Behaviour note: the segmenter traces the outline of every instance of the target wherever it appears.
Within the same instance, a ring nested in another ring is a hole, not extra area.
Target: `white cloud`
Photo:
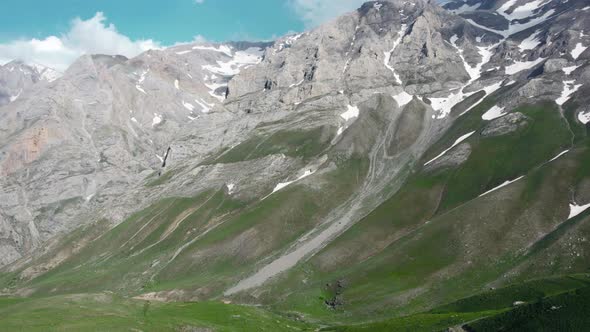
[[[314,27],[332,19],[343,14],[355,10],[368,0],[289,0],[292,7],[301,18],[307,27]]]
[[[205,0],[195,0],[195,3],[200,4],[204,3]]]
[[[5,63],[17,59],[30,63],[39,63],[63,71],[82,54],[117,54],[132,57],[147,50],[161,48],[160,43],[149,39],[132,40],[128,37],[118,32],[114,25],[105,23],[106,18],[102,12],[97,12],[95,16],[87,20],[77,18],[73,20],[69,31],[60,37],[50,36],[44,39],[19,40],[6,43],[0,43],[0,63]]]
[[[195,35],[197,36],[193,37],[193,40],[186,42],[177,42],[170,46],[166,46],[169,47],[173,47],[186,45],[191,44],[198,44],[209,43],[210,41],[206,39],[203,35]]]

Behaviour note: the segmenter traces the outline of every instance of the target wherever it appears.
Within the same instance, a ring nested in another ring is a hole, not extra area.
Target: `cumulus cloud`
[[[301,18],[308,28],[317,26],[336,17],[360,7],[366,0],[289,0],[289,3],[295,11]]]
[[[0,43],[0,63],[5,63],[17,59],[25,62],[42,64],[63,71],[76,59],[83,54],[118,54],[131,57],[150,49],[163,48],[159,42],[149,39],[133,40],[117,31],[115,25],[106,23],[106,18],[102,12],[97,12],[95,16],[87,20],[77,18],[73,20],[69,31],[59,37],[55,36],[50,36],[44,39],[19,40],[6,43]]]

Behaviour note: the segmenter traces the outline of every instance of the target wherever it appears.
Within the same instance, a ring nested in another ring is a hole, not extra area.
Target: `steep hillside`
[[[373,330],[436,330],[459,326],[467,330],[530,329],[564,319],[572,329],[584,324],[579,310],[543,318],[542,313],[556,306],[587,306],[590,217],[590,93],[590,34],[590,9],[584,1],[451,1],[441,8],[434,1],[368,1],[361,8],[313,30],[269,43],[190,44],[143,54],[133,59],[105,55],[82,56],[61,78],[46,84],[34,84],[0,110],[0,288],[9,298],[0,307],[1,312],[26,315],[30,306],[51,315],[74,306],[91,306],[97,310],[79,316],[119,315],[121,327],[148,330],[207,327],[216,330],[282,329]],[[36,298],[48,298],[56,307],[50,309]],[[64,329],[77,329],[68,319],[61,323]],[[218,317],[247,316],[246,322]],[[117,324],[107,319],[96,324]]]

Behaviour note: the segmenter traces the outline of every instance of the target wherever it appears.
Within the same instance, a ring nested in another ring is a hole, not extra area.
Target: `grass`
[[[479,138],[477,141],[469,158],[451,177],[447,183],[445,195],[440,207],[440,211],[445,211],[476,197],[483,192],[495,187],[508,180],[514,179],[525,174],[531,169],[550,159],[557,154],[570,146],[570,134],[555,107],[548,103],[520,107],[515,110],[524,114],[532,119],[530,124],[525,128],[514,133],[495,137]]]
[[[3,331],[128,331],[132,330],[155,331],[318,331],[352,332],[357,331],[440,331],[450,327],[463,325],[469,331],[521,330],[526,331],[581,331],[589,322],[587,313],[590,308],[590,275],[584,274],[535,280],[485,292],[427,311],[411,315],[386,319],[381,321],[344,325],[336,324],[326,327],[324,323],[304,321],[300,316],[288,313],[273,312],[264,307],[245,306],[208,301],[198,302],[171,302],[167,303],[130,299],[111,293],[77,294],[35,298],[0,298],[0,325]],[[523,305],[515,306],[514,301],[523,301]]]
[[[529,330],[534,331],[572,331],[579,330],[588,320],[585,313],[590,304],[590,275],[577,275],[535,280],[489,291],[463,299],[453,303],[441,306],[427,312],[371,323],[325,328],[324,331],[352,332],[357,331],[441,331],[453,326],[467,324],[469,331]],[[528,303],[522,307],[513,305],[517,301]],[[547,315],[549,311],[554,311],[553,318]],[[546,321],[550,321],[547,327],[542,326]],[[559,305],[561,312],[554,312]],[[576,306],[571,313],[572,305]]]
[[[541,299],[533,303],[520,306],[504,313],[467,324],[466,328],[470,331],[570,331],[586,331],[590,325],[590,293],[590,288],[586,287],[551,297]]]
[[[129,217],[126,221],[89,243],[58,266],[25,284],[30,286],[34,286],[38,294],[48,294],[70,292],[93,292],[107,289],[120,291],[124,293],[137,292],[150,277],[142,273],[150,270],[153,262],[172,254],[179,244],[184,242],[189,235],[186,230],[192,228],[198,229],[203,227],[211,213],[224,213],[228,210],[239,208],[239,204],[226,199],[222,190],[215,192],[205,192],[193,198],[175,198],[165,199]],[[170,224],[190,208],[196,208],[168,237],[149,250],[145,251],[141,254],[135,255],[150,244],[157,242]],[[76,237],[70,239],[65,245],[75,246]]]
[[[209,162],[211,164],[219,163],[224,164],[256,159],[273,154],[284,154],[291,157],[301,157],[306,160],[319,154],[329,146],[331,135],[327,132],[329,128],[321,127],[308,130],[280,131],[270,134],[260,134],[249,139],[227,151],[215,159]]]
[[[266,290],[275,297],[285,294],[286,298],[274,306],[280,310],[291,310],[319,319],[331,321],[338,320],[350,321],[354,317],[380,317],[418,312],[446,300],[459,298],[480,291],[485,284],[492,282],[523,261],[519,251],[525,245],[538,239],[539,226],[546,231],[554,225],[541,225],[555,222],[561,211],[557,206],[566,205],[567,191],[573,180],[570,167],[571,161],[537,168],[568,147],[571,137],[564,122],[551,102],[520,107],[516,109],[529,117],[529,126],[517,132],[499,137],[481,138],[474,136],[470,141],[473,151],[467,162],[455,169],[445,169],[433,172],[418,172],[409,177],[401,189],[302,266],[292,271]],[[529,173],[537,175],[515,184],[517,188],[506,201],[499,198],[497,202],[476,199],[480,194],[503,182]],[[323,302],[328,297],[325,285],[340,280],[347,284],[343,292],[344,304],[335,311],[327,309]],[[482,130],[481,114],[487,109],[481,104],[466,114],[466,123],[459,119],[455,131],[459,136],[470,130]],[[584,153],[567,155],[561,159],[573,160],[584,170]],[[508,235],[524,233],[523,237],[513,241]],[[529,218],[530,209],[539,212]],[[471,257],[465,254],[470,251],[476,251]],[[273,303],[272,296],[268,296],[269,303]],[[446,139],[454,141],[453,134]],[[530,219],[537,216],[543,220]]]
[[[147,331],[288,331],[300,331],[309,330],[309,325],[280,316],[258,308],[213,302],[163,303],[125,299],[112,294],[102,293],[100,294],[68,295],[44,298],[24,299],[16,299],[0,298],[0,324],[2,331],[130,331],[138,330]]]
[[[281,252],[305,232],[316,225],[324,216],[350,196],[361,182],[367,169],[367,161],[363,159],[352,159],[340,165],[337,170],[321,176],[316,180],[326,184],[321,191],[310,190],[305,186],[294,184],[246,208],[239,213],[229,217],[223,224],[186,249],[184,253],[177,258],[177,262],[157,275],[156,280],[159,284],[158,289],[199,284],[207,278],[217,283],[223,280],[227,283],[243,274],[252,272],[253,264],[261,257],[265,257],[275,252]],[[207,264],[208,268],[203,271],[202,264]]]
[[[444,314],[433,314],[427,313],[408,316],[381,322],[375,323],[326,328],[320,331],[349,332],[360,332],[364,331],[377,332],[405,331],[409,332],[420,331],[426,332],[437,331],[442,331],[450,327],[491,315],[498,314],[498,311],[491,311],[487,312],[454,313]]]
[[[437,313],[468,312],[473,312],[504,309],[511,308],[516,301],[529,302],[534,302],[569,291],[590,286],[590,278],[585,275],[573,276],[568,276],[534,280],[484,292],[446,305],[440,306],[430,312]]]

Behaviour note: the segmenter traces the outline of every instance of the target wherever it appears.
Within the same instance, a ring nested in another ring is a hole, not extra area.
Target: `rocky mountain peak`
[[[17,100],[26,89],[39,82],[46,83],[51,83],[60,77],[63,74],[51,68],[37,64],[27,64],[20,60],[14,60],[0,67],[0,106],[8,104]]]

